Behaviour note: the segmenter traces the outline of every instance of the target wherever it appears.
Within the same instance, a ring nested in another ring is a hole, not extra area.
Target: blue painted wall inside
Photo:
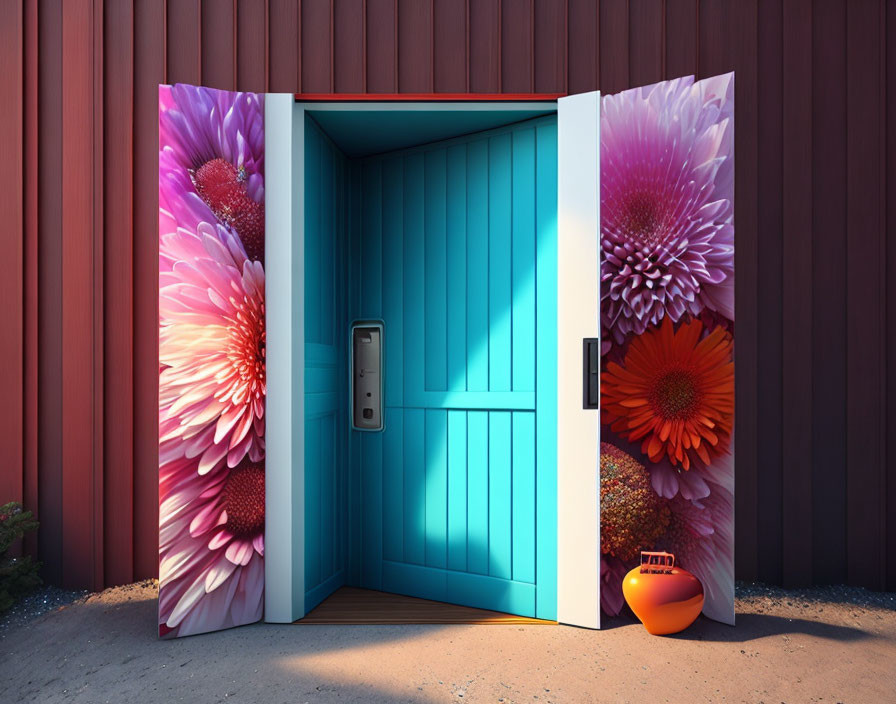
[[[348,162],[348,208],[350,317],[384,320],[385,432],[350,432],[348,582],[360,586],[551,619],[556,616],[556,117],[552,115],[452,140]]]

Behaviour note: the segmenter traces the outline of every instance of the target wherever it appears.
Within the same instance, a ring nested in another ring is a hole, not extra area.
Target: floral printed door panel
[[[706,594],[705,615],[733,624],[734,345],[734,74],[728,74],[695,82],[691,76],[602,97],[600,161],[601,262],[600,267],[602,356],[601,399],[601,606],[611,616],[622,609],[621,578],[637,563],[640,550],[663,549],[675,553],[678,563],[701,579]]]
[[[264,469],[265,354],[264,199],[264,96],[179,85],[159,87],[159,537],[160,561],[159,634],[165,637],[185,636],[253,622],[262,617],[264,585],[265,476]]]

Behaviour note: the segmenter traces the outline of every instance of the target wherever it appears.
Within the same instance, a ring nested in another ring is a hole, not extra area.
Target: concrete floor
[[[156,585],[147,583],[113,589],[6,629],[0,639],[0,702],[262,702],[280,703],[325,702],[704,702],[896,702],[896,609],[860,602],[831,602],[810,593],[768,592],[738,599],[738,625],[732,628],[701,619],[682,635],[654,638],[630,618],[619,617],[599,632],[561,626],[480,625],[330,626],[277,626],[261,624],[173,641],[159,641],[156,636]]]

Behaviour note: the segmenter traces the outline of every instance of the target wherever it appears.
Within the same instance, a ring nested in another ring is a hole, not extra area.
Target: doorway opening
[[[300,329],[303,383],[301,524],[293,531],[294,555],[301,558],[302,579],[292,587],[305,615],[341,587],[364,589],[374,604],[401,604],[383,593],[553,621],[556,617],[556,327],[557,135],[556,102],[502,104],[406,104],[296,103],[295,120],[300,121],[301,199],[300,238],[304,264]],[[382,326],[382,429],[374,432],[352,427],[351,330],[354,321],[375,321]],[[352,591],[356,603],[365,593]]]

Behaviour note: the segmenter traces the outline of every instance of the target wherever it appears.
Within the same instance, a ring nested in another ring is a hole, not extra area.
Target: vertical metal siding
[[[156,85],[183,82],[258,91],[420,92],[613,91],[677,75],[737,72],[737,564],[737,577],[789,583],[844,582],[896,589],[896,408],[896,306],[896,249],[887,242],[896,221],[896,50],[895,0],[805,2],[698,0],[332,0],[83,0],[62,4],[45,0],[1,0],[0,72],[5,98],[0,196],[6,269],[0,289],[7,318],[0,350],[0,382],[4,391],[0,501],[23,498],[42,518],[39,548],[48,580],[94,588],[156,573],[157,497],[157,177]]]

